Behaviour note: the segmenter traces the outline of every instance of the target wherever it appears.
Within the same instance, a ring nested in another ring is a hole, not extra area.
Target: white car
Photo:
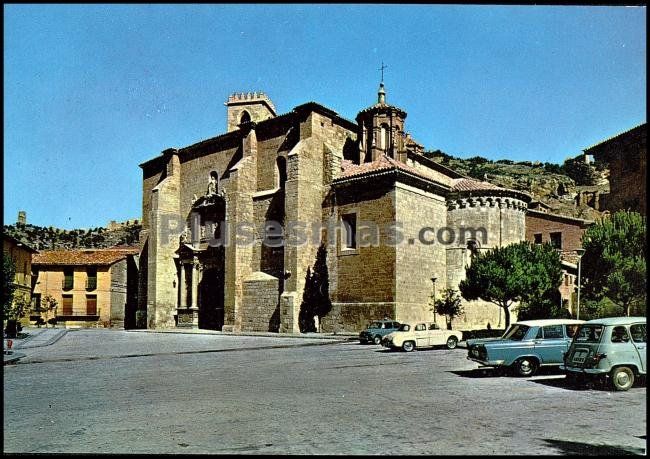
[[[401,349],[406,352],[410,352],[416,349],[444,345],[451,349],[455,348],[462,337],[462,332],[453,330],[442,330],[433,322],[412,322],[410,323],[403,323],[398,330],[385,336],[382,341],[382,346],[393,349]]]

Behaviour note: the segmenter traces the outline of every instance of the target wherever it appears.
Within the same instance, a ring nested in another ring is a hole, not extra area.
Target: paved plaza
[[[8,453],[208,453],[231,454],[513,454],[644,454],[646,445],[646,388],[644,383],[620,393],[599,389],[574,390],[564,384],[562,372],[547,370],[532,378],[502,376],[476,369],[477,365],[466,359],[466,349],[435,349],[410,353],[389,352],[379,346],[363,345],[341,338],[330,339],[136,332],[91,329],[69,331],[51,345],[21,349],[25,356],[15,364],[4,366],[4,451]]]

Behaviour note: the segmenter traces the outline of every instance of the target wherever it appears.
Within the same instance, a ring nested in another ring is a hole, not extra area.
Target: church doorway
[[[202,274],[202,278],[198,288],[198,305],[199,309],[198,326],[201,329],[221,330],[224,323],[224,279],[223,270],[215,268],[208,268]]]

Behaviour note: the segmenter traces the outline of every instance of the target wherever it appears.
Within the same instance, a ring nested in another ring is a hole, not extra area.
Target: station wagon
[[[372,342],[377,345],[380,344],[383,337],[392,332],[398,330],[401,324],[399,322],[391,320],[378,320],[370,323],[366,329],[361,331],[359,335],[360,344],[365,344]]]
[[[645,317],[617,317],[591,320],[582,325],[575,336],[567,353],[562,368],[566,371],[569,382],[578,383],[587,379],[594,379],[609,380],[614,390],[625,391],[632,387],[636,377],[645,376],[647,367],[646,354],[647,330]]]
[[[571,319],[543,319],[517,322],[511,325],[500,338],[468,340],[467,344],[468,350],[467,358],[485,367],[504,368],[511,368],[518,374],[522,376],[531,376],[535,374],[540,366],[556,366],[562,364],[564,355],[568,348],[575,332],[584,321]]]

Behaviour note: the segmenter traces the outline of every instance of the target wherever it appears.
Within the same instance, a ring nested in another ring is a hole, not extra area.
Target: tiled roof
[[[350,178],[370,174],[377,172],[394,170],[398,169],[428,180],[432,179],[415,168],[382,154],[377,160],[359,164],[355,164],[349,160],[342,160],[341,166],[342,172],[338,179]]]
[[[129,255],[139,254],[139,248],[112,248],[110,249],[89,249],[44,251],[38,254],[34,255],[32,262],[35,265],[111,265],[125,258]]]
[[[365,113],[377,110],[393,110],[398,111],[404,113],[404,111],[398,107],[391,105],[383,103],[377,103],[364,109],[359,112],[359,114]]]
[[[559,220],[565,220],[571,223],[576,223],[582,226],[588,226],[593,224],[595,222],[592,220],[588,220],[570,216],[566,215],[558,214],[547,212],[543,212],[533,209],[528,209],[528,213],[533,216],[544,219]]]
[[[452,186],[452,191],[473,191],[496,190],[506,190],[488,182],[480,181],[467,178],[458,178],[454,180]]]

